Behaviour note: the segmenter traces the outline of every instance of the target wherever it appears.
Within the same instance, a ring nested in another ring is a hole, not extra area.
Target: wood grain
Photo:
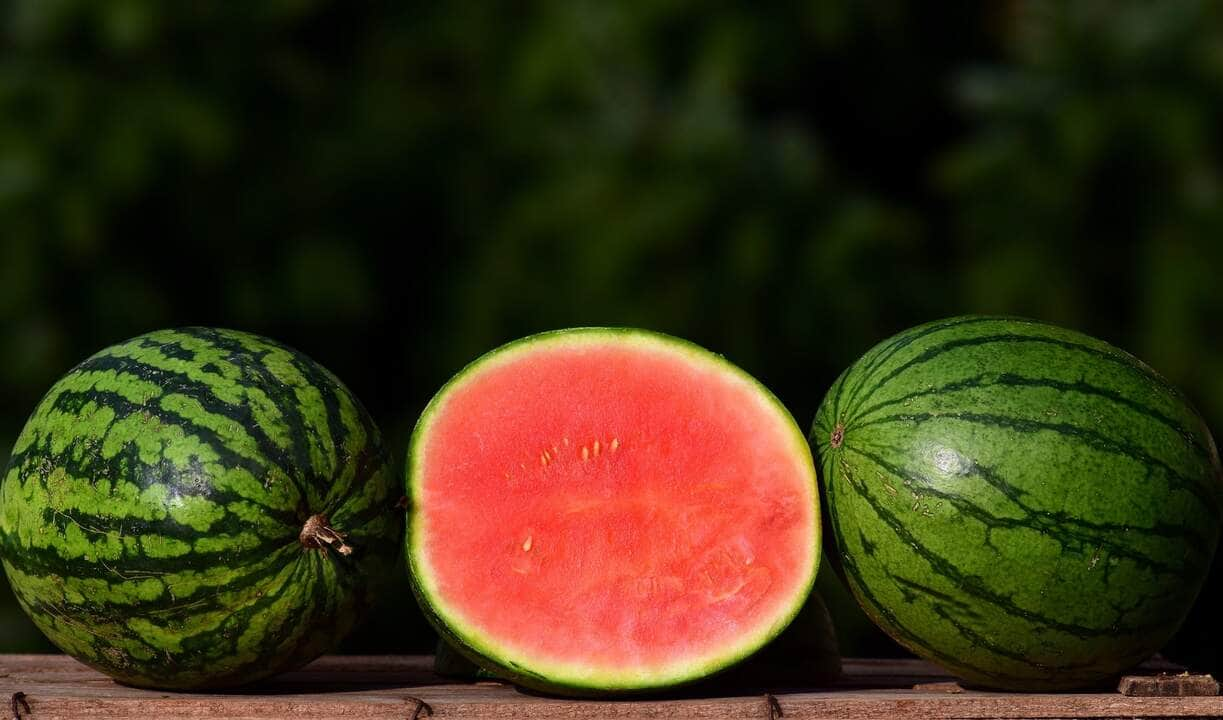
[[[1210,675],[1186,673],[1177,674],[1162,673],[1153,675],[1124,676],[1119,683],[1118,690],[1121,694],[1128,696],[1156,696],[1173,697],[1196,696],[1213,696],[1219,694],[1219,683]]]
[[[434,710],[433,718],[482,718],[510,720],[578,720],[587,718],[708,720],[770,719],[768,692],[775,696],[785,720],[820,719],[1037,718],[1223,717],[1223,697],[1128,697],[1115,692],[1055,694],[995,693],[963,688],[936,667],[920,661],[845,660],[845,677],[831,688],[777,688],[719,687],[715,681],[680,694],[618,701],[573,701],[529,694],[500,683],[454,683],[433,675],[430,657],[410,656],[322,658],[304,669],[242,691],[205,694],[186,694],[141,690],[121,686],[63,655],[0,655],[0,673],[5,703],[14,692],[24,692],[31,712],[20,714],[23,719],[97,718],[101,720],[197,720],[204,717],[232,720],[324,719],[361,718],[409,720],[421,700]]]

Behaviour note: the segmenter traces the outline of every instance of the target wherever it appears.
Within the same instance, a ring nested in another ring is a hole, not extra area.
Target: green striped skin
[[[1139,360],[1103,342],[1069,330],[1021,319],[969,316],[935,322],[906,331],[874,347],[836,381],[818,411],[810,438],[821,468],[832,529],[846,579],[867,614],[897,641],[974,683],[1003,689],[1052,690],[1087,686],[1110,677],[1157,651],[1183,621],[1207,574],[1220,531],[1221,476],[1216,448],[1202,420],[1174,388]]]
[[[333,375],[301,354],[266,338],[228,330],[190,328],[155,332],[103,350],[67,373],[43,398],[17,440],[0,488],[0,556],[18,601],[40,629],[65,652],[127,684],[166,689],[218,688],[252,681],[302,665],[334,647],[368,608],[380,581],[398,568],[404,514],[379,433],[367,412]],[[350,555],[303,545],[299,537],[307,517],[323,513],[351,549]]]

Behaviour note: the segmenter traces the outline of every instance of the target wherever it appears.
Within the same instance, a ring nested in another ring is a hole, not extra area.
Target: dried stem
[[[302,545],[309,548],[316,548],[325,551],[330,547],[334,549],[342,555],[346,556],[352,554],[352,547],[343,542],[347,534],[334,530],[329,524],[329,519],[325,516],[318,513],[308,518],[303,526],[299,538]]]

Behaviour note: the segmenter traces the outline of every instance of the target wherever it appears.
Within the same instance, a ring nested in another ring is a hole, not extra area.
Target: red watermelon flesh
[[[804,436],[778,401],[750,376],[719,357],[683,341],[643,331],[578,329],[533,336],[488,354],[460,373],[432,400],[414,435],[408,471],[412,511],[407,551],[421,605],[447,639],[487,667],[527,684],[550,689],[632,690],[663,686],[699,678],[743,658],[778,634],[800,608],[813,583],[819,555],[819,515],[814,466]]]

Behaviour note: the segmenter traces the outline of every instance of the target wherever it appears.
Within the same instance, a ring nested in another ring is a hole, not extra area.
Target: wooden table
[[[279,718],[380,718],[406,720],[431,714],[435,718],[482,718],[538,720],[591,718],[774,719],[827,718],[905,720],[911,718],[1080,718],[1223,717],[1223,697],[1127,697],[1118,693],[1014,694],[964,690],[934,666],[916,660],[845,660],[845,677],[831,688],[798,688],[718,688],[716,684],[701,690],[654,698],[614,701],[575,701],[532,695],[500,683],[461,683],[440,678],[431,672],[431,658],[419,656],[381,656],[325,657],[303,669],[241,692],[186,694],[141,690],[121,686],[65,656],[45,655],[0,655],[0,682],[5,706],[13,693],[24,692],[29,711],[19,707],[21,720],[76,718],[163,720],[210,718],[273,720]],[[8,707],[0,707],[0,718],[8,719]]]

